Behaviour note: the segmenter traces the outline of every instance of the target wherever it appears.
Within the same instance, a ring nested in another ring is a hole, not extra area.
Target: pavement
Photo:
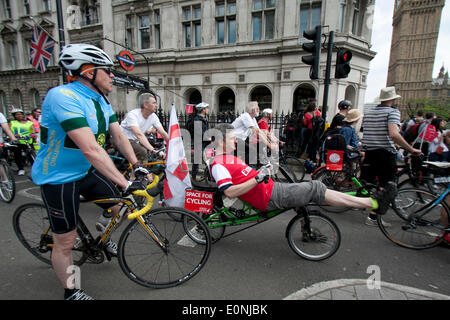
[[[331,281],[317,283],[311,286],[298,291],[286,297],[282,300],[450,300],[450,296],[440,294],[415,288],[381,281],[377,282],[365,279],[340,279]]]

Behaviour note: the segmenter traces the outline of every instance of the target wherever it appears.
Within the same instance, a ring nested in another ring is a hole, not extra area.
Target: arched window
[[[295,90],[293,100],[293,112],[297,113],[300,111],[305,109],[306,105],[307,102],[311,99],[315,99],[316,97],[316,92],[313,86],[308,84],[302,84]]]
[[[31,89],[30,92],[30,99],[32,108],[41,107],[40,95],[39,94],[38,90],[34,89]]]
[[[13,100],[12,102],[14,106],[21,108],[23,107],[23,97],[21,91],[19,89],[15,89],[14,91],[13,89],[12,96]]]
[[[218,98],[219,112],[227,112],[229,111],[234,112],[235,110],[235,96],[234,91],[228,88],[220,88],[218,92]]]
[[[345,100],[350,100],[354,108],[358,107],[354,104],[356,104],[356,91],[354,87],[353,86],[349,86],[346,88],[345,95]]]
[[[259,105],[260,110],[262,110],[268,108],[272,108],[272,94],[271,92],[267,87],[263,86],[259,86],[255,88],[251,91],[250,97],[250,101],[257,101]]]
[[[202,96],[199,90],[195,89],[191,89],[186,92],[188,104],[192,104],[195,105],[201,102],[202,102]]]

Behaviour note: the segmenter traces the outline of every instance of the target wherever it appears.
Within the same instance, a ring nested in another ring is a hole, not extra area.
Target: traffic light
[[[320,25],[315,27],[315,29],[305,30],[303,33],[304,38],[309,40],[313,40],[313,42],[303,43],[302,48],[307,52],[313,53],[312,55],[306,56],[302,56],[302,62],[308,65],[311,65],[310,72],[310,79],[318,79],[319,77],[321,46],[322,31],[322,27]]]
[[[349,63],[352,58],[352,52],[348,50],[342,49],[338,49],[336,61],[335,76],[336,79],[345,78],[347,78],[351,70],[350,64]]]

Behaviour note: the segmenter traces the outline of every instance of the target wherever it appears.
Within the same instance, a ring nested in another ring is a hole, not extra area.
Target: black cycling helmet
[[[348,109],[352,107],[352,103],[348,100],[343,100],[339,102],[338,107],[340,110],[344,110]]]

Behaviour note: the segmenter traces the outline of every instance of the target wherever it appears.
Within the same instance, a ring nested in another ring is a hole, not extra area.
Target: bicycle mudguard
[[[312,174],[311,173],[311,178],[314,178],[314,175],[323,168],[326,168],[326,165],[323,165],[314,170]]]

